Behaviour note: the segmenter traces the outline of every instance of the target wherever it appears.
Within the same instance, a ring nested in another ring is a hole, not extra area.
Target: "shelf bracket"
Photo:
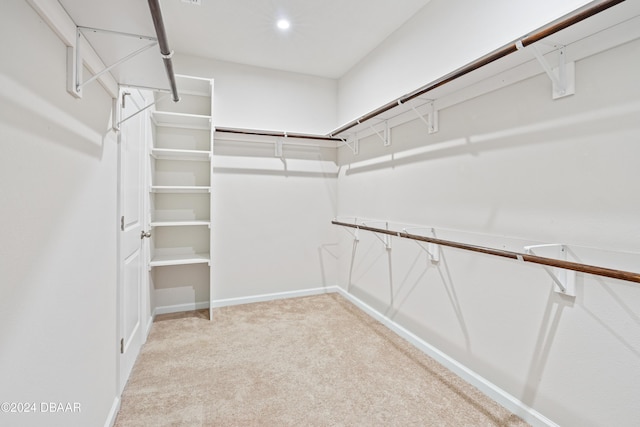
[[[426,124],[428,128],[428,133],[431,134],[438,132],[439,130],[438,110],[435,109],[434,100],[429,100],[427,106],[428,110],[426,119],[414,106],[410,104],[411,109],[413,110],[420,120]]]
[[[278,158],[282,158],[283,156],[283,139],[278,137],[275,142],[274,147],[274,156]],[[286,139],[287,136],[286,131],[284,134]]]
[[[351,231],[351,229],[346,227],[340,227],[343,229],[351,235],[352,235],[355,241],[357,242],[360,240],[359,237],[359,228],[357,228],[357,218],[354,219],[354,223],[356,226],[355,231]],[[334,218],[335,221],[337,221],[337,218]]]
[[[374,232],[374,236],[380,240],[384,245],[387,250],[391,250],[391,236],[386,234],[382,237],[378,235],[379,234]],[[384,224],[386,230],[389,230],[388,222],[382,222],[381,220],[380,224]],[[364,226],[373,226],[372,223],[368,223],[362,222],[363,227]]]
[[[566,47],[563,45],[559,45],[557,50],[558,54],[558,63],[557,67],[552,67],[535,44],[529,46],[533,55],[540,64],[552,83],[552,98],[557,99],[575,94],[575,62],[566,63]],[[515,43],[518,50],[524,50],[523,42],[520,40]]]
[[[426,248],[420,241],[414,240],[418,246],[424,250],[427,254],[427,261],[433,264],[436,264],[440,262],[440,245],[433,243],[427,243]],[[409,233],[409,230],[427,230],[431,233],[431,237],[435,237],[435,228],[403,228],[403,233]]]
[[[354,136],[351,135],[346,138],[348,139],[341,138],[342,143],[349,148],[350,148],[354,155],[358,155],[359,153],[359,140]]]
[[[76,26],[76,41],[75,46],[71,46],[67,48],[67,90],[73,95],[78,98],[82,98],[82,88],[88,84],[96,80],[114,68],[142,53],[158,44],[157,39],[147,36],[120,32],[95,28]],[[83,65],[81,45],[80,41],[82,37],[85,37],[82,32],[84,30],[89,31],[136,38],[138,39],[151,41],[152,42],[99,71],[83,82],[82,77]]]
[[[387,120],[383,120],[385,128],[382,132],[382,134],[376,130],[372,124],[370,122],[369,125],[370,129],[382,140],[384,146],[386,147],[391,146],[391,143],[390,128]]]
[[[554,283],[554,291],[563,295],[574,297],[576,296],[575,284],[576,272],[572,270],[568,270],[560,268],[543,266],[545,270],[551,277]],[[525,254],[537,255],[534,250],[540,252],[540,250],[551,249],[553,252],[552,257],[563,260],[567,260],[568,247],[562,244],[545,244],[541,245],[524,246]]]
[[[80,42],[81,34],[80,29],[76,26],[76,35],[75,46],[67,46],[67,91],[77,98],[82,98],[82,92],[81,87],[77,86],[82,78],[83,65],[82,54],[82,50],[80,47]]]
[[[114,132],[119,132],[120,130],[118,119],[120,114],[119,103],[117,98],[112,98],[111,121],[111,127]]]
[[[153,102],[143,107],[134,113],[121,120],[117,122],[117,126],[114,130],[119,130],[121,124],[136,116],[146,110],[150,108],[160,102],[169,97],[169,95],[164,95],[160,97],[160,98]],[[118,103],[118,107],[119,109],[122,104]]]

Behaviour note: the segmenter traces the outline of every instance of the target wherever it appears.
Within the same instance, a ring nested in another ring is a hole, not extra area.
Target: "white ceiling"
[[[202,6],[191,5],[180,0],[160,0],[170,46],[175,52],[256,66],[334,78],[339,78],[431,0],[202,0]],[[59,0],[77,25],[155,36],[147,0]],[[291,22],[291,27],[286,33],[276,29],[276,20],[286,16]],[[93,38],[91,42],[99,53],[98,45],[107,43]],[[111,58],[102,58],[108,63],[118,59],[116,54],[107,53]]]

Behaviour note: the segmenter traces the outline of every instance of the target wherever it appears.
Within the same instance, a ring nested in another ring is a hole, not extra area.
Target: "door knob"
[[[142,231],[141,232],[141,237],[140,237],[141,239],[146,238],[150,238],[151,236],[151,232],[145,232],[144,230]]]

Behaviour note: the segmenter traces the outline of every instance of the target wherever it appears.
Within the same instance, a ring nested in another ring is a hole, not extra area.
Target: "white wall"
[[[337,181],[336,150],[316,147],[283,146],[283,159],[274,157],[274,145],[247,141],[229,141],[220,136],[215,141],[212,224],[213,240],[212,256],[214,292],[213,299],[220,300],[283,292],[295,292],[307,289],[335,286],[337,262],[336,231],[328,221],[336,215]]]
[[[213,118],[216,126],[256,129],[260,129],[317,134],[325,134],[336,127],[337,80],[243,65],[226,62],[176,54],[174,61],[177,73],[215,79],[215,85]]]
[[[335,231],[327,221],[336,215],[337,154],[334,148],[306,147],[284,144],[282,159],[275,157],[274,138],[235,137],[217,133],[214,144],[214,175],[212,185],[213,210],[211,214],[213,239],[212,260],[213,299],[219,301],[265,294],[301,291],[336,285],[336,270]],[[215,81],[213,116],[214,126],[325,134],[336,126],[337,80],[273,70],[183,55],[175,55],[176,73],[211,78]],[[160,289],[158,305],[175,303],[176,297],[167,290]],[[196,302],[201,299],[196,288]]]
[[[355,119],[393,100],[435,80],[532,31],[586,4],[587,0],[548,0],[532,2],[507,0],[477,1],[455,0],[432,0],[411,19],[362,60],[339,80],[338,91],[338,122],[343,124]]]
[[[0,35],[2,39],[0,72],[0,282],[0,402],[35,402],[39,413],[41,402],[80,403],[82,412],[67,414],[0,414],[0,424],[28,426],[99,426],[105,423],[116,396],[116,196],[117,147],[115,134],[109,132],[111,100],[98,83],[87,86],[82,100],[73,99],[66,91],[66,47],[25,1],[3,2],[0,17]]]
[[[428,136],[425,125],[417,119],[393,129],[393,145],[385,149],[375,136],[361,142],[359,155],[354,157],[347,148],[340,149],[338,216],[391,220],[398,229],[410,224],[438,227],[438,237],[520,251],[525,243],[569,243],[570,259],[638,272],[640,232],[640,168],[636,167],[640,152],[640,87],[636,82],[640,71],[640,41],[635,41],[580,61],[576,63],[577,94],[555,101],[551,100],[548,77],[540,75],[441,111],[439,132]],[[340,284],[414,333],[560,425],[601,426],[633,426],[640,418],[640,407],[636,398],[640,390],[640,285],[578,273],[577,297],[573,300],[551,292],[551,280],[540,267],[444,247],[440,265],[427,265],[426,253],[413,242],[394,238],[390,252],[370,233],[362,233],[352,265],[352,238],[341,232]]]

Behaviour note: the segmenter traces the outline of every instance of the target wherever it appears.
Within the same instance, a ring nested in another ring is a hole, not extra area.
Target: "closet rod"
[[[178,102],[180,99],[178,93],[172,61],[173,52],[169,47],[164,24],[162,17],[161,9],[158,0],[148,0],[149,6],[155,29],[161,54],[170,84],[173,102]]]
[[[358,125],[392,109],[399,105],[407,102],[455,80],[471,72],[517,51],[517,41],[514,41],[422,87],[410,93],[396,99],[355,120],[354,120],[331,132],[329,136],[338,135]],[[604,0],[593,6],[587,8],[549,24],[539,29],[534,33],[519,39],[524,47],[532,44],[542,39],[558,32],[625,1],[626,0]]]
[[[323,140],[327,141],[340,142],[341,140],[340,138],[328,136],[304,134],[296,133],[291,133],[271,131],[257,130],[246,129],[224,128],[216,127],[215,130],[216,132],[236,134],[253,135],[261,136],[280,137],[304,139],[315,140]]]
[[[414,240],[471,251],[523,261],[552,267],[556,267],[600,276],[613,278],[638,283],[640,283],[640,273],[625,271],[595,266],[568,261],[509,251],[473,245],[418,235],[355,224],[341,222],[333,220],[331,224],[348,227]]]

